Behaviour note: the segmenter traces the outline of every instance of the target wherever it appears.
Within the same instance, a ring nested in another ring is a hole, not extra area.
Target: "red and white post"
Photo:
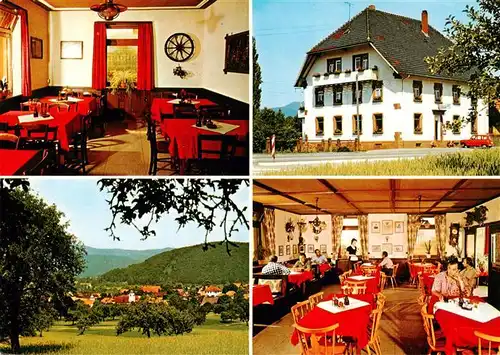
[[[271,154],[274,161],[276,154],[276,146],[275,148],[276,138],[274,134],[273,133],[271,140]]]

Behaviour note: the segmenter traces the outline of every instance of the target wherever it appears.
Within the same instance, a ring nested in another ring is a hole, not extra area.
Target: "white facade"
[[[303,137],[307,136],[310,142],[325,140],[353,140],[358,137],[353,130],[353,117],[357,111],[357,105],[353,103],[353,92],[351,86],[356,80],[356,74],[360,82],[364,81],[362,93],[362,102],[359,106],[359,112],[362,117],[362,132],[360,142],[390,142],[395,140],[395,133],[400,131],[402,140],[415,142],[440,140],[453,141],[470,138],[472,131],[471,123],[466,122],[457,135],[450,130],[443,129],[442,125],[452,121],[454,116],[468,118],[471,100],[464,95],[468,89],[464,83],[445,80],[404,75],[402,79],[397,79],[393,76],[394,71],[382,56],[371,47],[365,46],[355,50],[331,52],[317,59],[306,77],[307,86],[304,90],[304,110],[299,111],[299,118],[302,118],[302,127]],[[315,92],[317,87],[344,84],[341,105],[334,105],[333,91],[325,88],[324,106],[316,106]],[[477,134],[487,134],[489,130],[488,113],[487,107],[479,100],[478,105]],[[345,73],[346,69],[353,70],[353,55],[368,54],[368,69],[361,72],[353,71],[349,74]],[[342,73],[325,75],[327,71],[327,60],[342,57]],[[382,102],[373,102],[372,80],[383,81]],[[373,114],[382,114],[383,130],[378,134],[374,133]],[[413,81],[422,81],[421,102],[414,102]],[[422,133],[414,133],[414,116],[417,112],[422,115]],[[442,84],[443,90],[441,104],[435,103],[434,83]],[[452,91],[453,85],[459,85],[462,93],[459,104],[454,104]],[[334,133],[334,116],[342,116],[342,133]],[[317,117],[323,117],[324,123],[323,134],[317,134]],[[373,71],[375,65],[378,69]],[[434,112],[440,110],[441,114]]]

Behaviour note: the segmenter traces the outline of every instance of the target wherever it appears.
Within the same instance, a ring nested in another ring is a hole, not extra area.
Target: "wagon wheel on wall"
[[[165,44],[165,52],[168,58],[176,62],[185,62],[193,56],[194,52],[194,43],[191,37],[184,33],[175,33],[168,38]]]

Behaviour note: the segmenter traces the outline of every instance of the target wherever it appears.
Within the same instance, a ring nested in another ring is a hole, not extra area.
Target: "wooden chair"
[[[34,104],[33,103],[29,101],[25,102],[20,103],[20,111],[30,111],[30,106]]]
[[[17,150],[19,146],[19,137],[13,134],[7,133],[0,133],[0,149],[8,149]]]
[[[423,321],[424,325],[424,329],[426,333],[427,337],[427,341],[429,348],[429,355],[433,352],[441,352],[445,353],[445,339],[442,335],[442,333],[437,333],[434,328],[434,315],[428,314],[427,309],[427,304],[424,304],[421,309],[421,314]]]
[[[329,355],[344,354],[347,349],[347,344],[337,344],[336,341],[335,330],[339,327],[338,323],[328,327],[319,329],[311,329],[300,326],[296,324],[294,326],[298,332],[301,348],[301,354],[308,355]]]
[[[371,355],[371,347],[373,347],[376,355],[382,355],[382,352],[380,343],[380,339],[378,335],[378,330],[382,313],[382,309],[377,308],[371,312],[371,317],[372,321],[369,325],[368,329],[370,336],[369,341],[366,347],[366,352],[367,350],[368,355]]]
[[[74,153],[74,157],[77,163],[77,166],[79,170],[81,169],[83,174],[86,175],[86,166],[89,162],[88,159],[87,144],[88,138],[88,134],[91,128],[91,111],[89,110],[85,116],[81,116],[80,121],[80,132],[78,132],[73,136],[70,144],[72,148],[72,152]]]
[[[15,125],[12,126],[5,122],[0,122],[0,132],[5,133],[10,133],[15,135],[19,137],[21,135],[21,131],[22,127],[19,124]]]
[[[176,166],[174,159],[170,156],[169,147],[169,142],[162,137],[163,136],[158,137],[157,129],[155,121],[149,119],[148,121],[147,138],[150,143],[150,163],[148,173],[150,175],[156,175],[159,170],[170,170],[177,171]],[[158,168],[158,163],[166,163],[166,166],[162,168]],[[159,157],[159,153],[163,155],[163,157]]]
[[[40,176],[44,175],[45,169],[48,165],[49,164],[48,160],[49,156],[49,150],[45,149],[42,154],[42,158],[32,167],[23,172],[23,175],[28,176]]]
[[[426,295],[425,285],[423,279],[423,277],[420,273],[418,276],[418,287],[420,295],[419,296],[417,300],[419,304],[421,306],[427,303],[428,297],[427,293]]]
[[[377,296],[377,308],[383,309],[384,305],[385,306],[386,301],[386,297],[382,292],[378,292],[376,296]]]
[[[393,272],[391,276],[388,276],[390,280],[392,287],[394,290],[394,285],[398,286],[397,285],[396,277],[399,264],[395,264],[393,268]]]
[[[198,117],[198,113],[196,109],[195,105],[188,103],[178,103],[180,104],[175,104],[173,105],[174,111],[174,117],[177,118],[196,118]]]
[[[367,281],[355,281],[347,280],[344,282],[344,286],[341,287],[343,291],[344,294],[365,294],[367,286],[366,285]]]
[[[315,294],[310,296],[308,300],[309,300],[311,310],[312,309],[317,305],[320,301],[322,301],[324,296],[324,292],[319,292]]]
[[[291,307],[291,311],[293,319],[295,324],[303,318],[310,310],[311,309],[309,300],[305,300],[307,301],[300,302]]]
[[[58,112],[70,112],[71,108],[71,105],[66,103],[62,103],[58,102],[60,103],[52,103],[48,105],[49,113],[51,109],[55,107],[55,109],[56,107]],[[76,112],[78,107],[78,103],[74,103],[76,104]]]
[[[497,350],[492,350],[492,343],[495,343],[500,344],[500,337],[486,334],[479,331],[474,331],[474,335],[478,337],[478,355],[482,355],[482,340],[484,340],[489,343],[488,344],[488,350],[487,355],[492,355],[500,353],[500,345]]]
[[[380,291],[382,292],[384,290],[385,286],[387,283],[388,276],[385,273],[381,272],[380,277]]]

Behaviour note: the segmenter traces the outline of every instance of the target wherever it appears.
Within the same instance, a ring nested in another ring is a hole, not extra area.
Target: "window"
[[[367,70],[369,66],[368,54],[363,54],[359,55],[354,55],[353,58],[353,70],[357,70],[361,71],[363,70]]]
[[[383,81],[374,81],[372,85],[373,93],[373,102],[382,102],[383,100]]]
[[[362,134],[362,115],[356,116],[358,115],[353,115],[353,134],[356,135],[358,134],[358,127],[359,129],[359,134]]]
[[[439,83],[435,83],[434,86],[434,90],[435,102],[438,103],[442,103],[443,87],[443,85]]]
[[[383,134],[383,114],[381,113],[377,113],[373,115],[373,134]]]
[[[413,81],[413,86],[414,102],[422,102],[422,96],[423,88],[422,81]]]
[[[6,79],[7,88],[3,88],[3,80],[0,89],[0,94],[2,94],[2,90],[6,89],[5,93],[9,96],[13,95],[13,90],[15,85],[16,94],[20,94],[21,82],[20,75],[20,56],[18,60],[19,65],[14,65],[13,59],[13,44],[19,48],[19,57],[21,48],[20,37],[20,26],[16,26],[18,17],[14,10],[0,3],[0,80]],[[14,79],[14,66],[18,68],[19,74]],[[4,95],[0,95],[0,98]]]
[[[342,116],[335,116],[334,119],[334,133],[335,135],[339,135],[342,134]]]
[[[328,59],[327,62],[327,72],[330,73],[340,73],[342,70],[342,58],[335,58],[331,59]]]
[[[324,88],[322,87],[317,87],[315,90],[315,103],[317,107],[325,106],[324,105]]]
[[[112,82],[121,78],[131,77],[135,82],[137,81],[138,51],[138,30],[136,25],[132,24],[127,28],[113,28],[114,24],[109,24],[107,30],[107,61],[108,85],[111,85]]]
[[[358,90],[356,90],[356,82],[352,83],[352,91],[353,95],[352,96],[353,100],[353,104],[357,104],[357,98],[359,98],[359,103],[360,103],[364,102],[362,100],[363,96],[362,94],[363,84],[360,82],[358,82]]]
[[[459,86],[458,85],[454,85],[452,86],[453,104],[458,105],[460,105],[460,97],[461,91]]]
[[[461,116],[455,115],[453,116],[452,127],[452,133],[455,134],[459,134],[461,133],[461,129],[462,121],[460,117]]]
[[[322,136],[324,133],[324,118],[322,117],[316,117],[316,135],[318,136]]]
[[[414,134],[422,134],[423,132],[423,125],[422,114],[420,113],[415,113],[414,116]]]
[[[333,89],[334,101],[334,105],[342,105],[343,95],[343,87],[339,85],[340,86],[334,86]]]

